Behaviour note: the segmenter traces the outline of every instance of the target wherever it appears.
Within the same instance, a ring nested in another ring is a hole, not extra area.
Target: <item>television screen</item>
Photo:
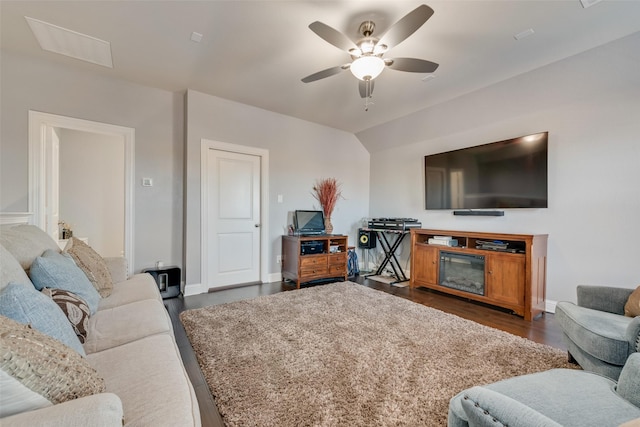
[[[442,153],[425,156],[425,201],[426,209],[473,209],[496,208],[546,208],[548,195],[547,184],[547,159],[548,131],[507,140]]]
[[[294,216],[294,223],[296,230],[301,233],[324,233],[325,231],[324,217],[322,211],[296,210]]]

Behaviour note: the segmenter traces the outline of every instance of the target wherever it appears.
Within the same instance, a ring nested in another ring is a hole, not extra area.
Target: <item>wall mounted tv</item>
[[[425,202],[427,210],[438,209],[480,209],[503,208],[547,208],[548,191],[547,184],[547,161],[548,131],[507,140],[436,154],[424,156],[425,175]]]

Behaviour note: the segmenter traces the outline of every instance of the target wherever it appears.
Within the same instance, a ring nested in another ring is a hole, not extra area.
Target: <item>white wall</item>
[[[342,183],[343,199],[338,202],[332,218],[335,233],[348,234],[351,244],[355,244],[356,233],[362,219],[368,215],[369,195],[369,155],[360,142],[352,134],[271,112],[189,90],[186,103],[187,116],[185,224],[186,248],[185,255],[186,285],[200,285],[200,235],[200,152],[202,139],[254,147],[269,150],[269,258],[268,273],[280,273],[280,265],[276,264],[276,255],[281,253],[281,235],[286,233],[288,213],[297,209],[308,209],[319,206],[311,194],[312,187],[317,179],[333,177]],[[283,195],[283,203],[277,203],[277,195]]]
[[[71,226],[75,237],[88,237],[90,246],[104,257],[122,256],[124,249],[125,186],[124,177],[125,172],[124,163],[125,154],[124,139],[116,136],[98,134],[68,129],[60,129],[59,190],[59,205],[60,219]]]
[[[182,259],[183,115],[183,93],[176,94],[115,79],[90,71],[90,67],[79,69],[67,67],[51,61],[43,61],[3,51],[0,66],[0,106],[2,113],[0,120],[0,210],[4,212],[24,212],[28,210],[28,111],[32,110],[134,128],[135,132],[134,241],[134,258],[136,265],[129,268],[135,271],[154,266],[157,259],[181,267]],[[142,177],[153,177],[154,187],[141,187]]]
[[[359,138],[371,146],[371,216],[410,216],[420,219],[424,228],[458,230],[549,234],[548,255],[547,300],[575,300],[575,287],[579,284],[600,284],[633,288],[640,285],[637,243],[640,239],[640,95],[640,33],[511,79],[359,134]],[[549,131],[549,209],[508,209],[503,217],[456,217],[449,211],[425,211],[424,206],[423,160],[425,155],[511,138],[541,131]],[[396,147],[386,148],[391,136]]]

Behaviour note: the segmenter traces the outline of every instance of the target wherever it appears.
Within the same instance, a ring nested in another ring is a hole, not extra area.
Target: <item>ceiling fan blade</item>
[[[385,32],[381,37],[378,44],[384,44],[390,48],[398,45],[412,34],[418,29],[433,15],[434,11],[428,6],[423,4],[407,14]]]
[[[357,45],[351,40],[346,36],[337,30],[319,21],[315,21],[309,25],[309,28],[320,37],[329,43],[347,52],[351,49],[357,49]]]
[[[359,80],[359,91],[361,98],[364,98],[371,97],[374,89],[374,80],[365,81]],[[367,85],[370,86],[367,89],[367,87]],[[367,90],[368,89],[368,93],[367,95]]]
[[[326,69],[315,73],[301,79],[302,82],[307,83],[319,80],[328,77],[332,76],[350,67],[344,65],[340,65],[342,66],[337,66]]]
[[[400,71],[422,73],[431,73],[435,71],[439,66],[439,64],[429,61],[420,59],[412,58],[393,58],[391,63],[388,66],[388,68]]]

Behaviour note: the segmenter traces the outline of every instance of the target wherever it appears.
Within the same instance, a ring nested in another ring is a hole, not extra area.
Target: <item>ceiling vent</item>
[[[103,66],[113,68],[111,49],[110,43],[93,37],[70,30],[39,20],[25,16],[26,20],[39,43],[42,49]]]

